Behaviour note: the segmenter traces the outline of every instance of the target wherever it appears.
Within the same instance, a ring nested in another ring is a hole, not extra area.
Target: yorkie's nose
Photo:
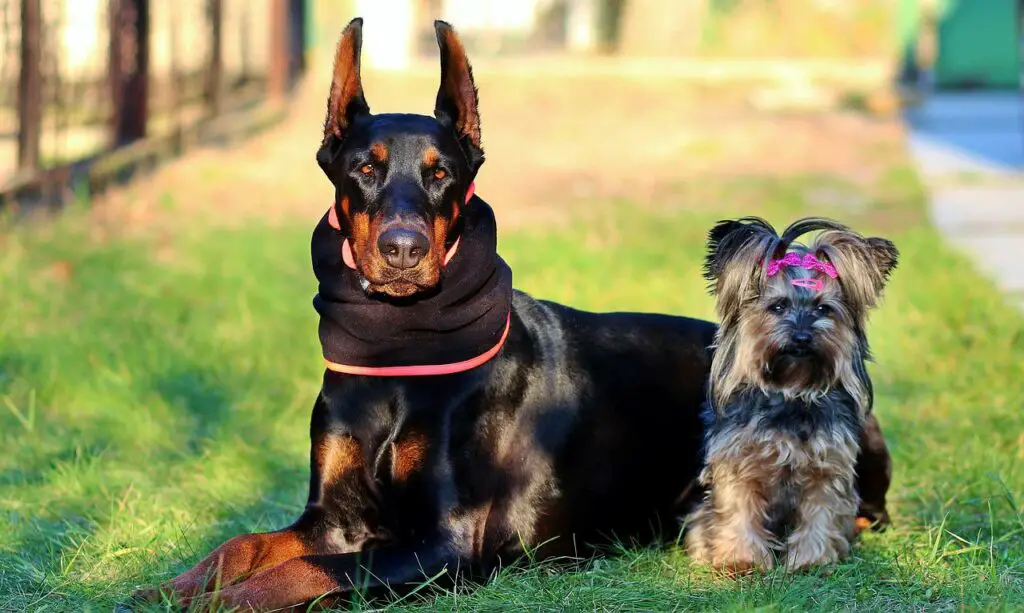
[[[792,337],[792,341],[795,345],[800,346],[805,346],[809,345],[812,339],[812,334],[808,331],[804,330],[800,330],[793,333]]]

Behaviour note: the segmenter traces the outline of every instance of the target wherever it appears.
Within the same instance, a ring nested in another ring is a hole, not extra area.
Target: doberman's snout
[[[407,269],[415,267],[422,259],[429,249],[429,239],[421,233],[413,230],[398,228],[393,228],[381,234],[377,243],[378,250],[390,266],[400,269]]]

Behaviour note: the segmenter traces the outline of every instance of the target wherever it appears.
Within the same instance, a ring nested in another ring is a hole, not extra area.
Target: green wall
[[[979,86],[993,88],[1020,88],[1021,59],[1018,5],[1019,0],[958,0],[950,1],[939,23],[938,36],[938,55],[935,70],[936,82],[939,87]]]

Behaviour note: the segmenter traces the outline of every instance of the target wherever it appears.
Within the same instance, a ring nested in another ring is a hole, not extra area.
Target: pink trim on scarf
[[[510,313],[501,337],[495,346],[483,353],[473,358],[459,362],[446,364],[379,367],[368,367],[340,364],[325,360],[327,369],[338,373],[367,376],[433,376],[453,374],[470,370],[490,361],[500,350],[508,337],[510,326]]]

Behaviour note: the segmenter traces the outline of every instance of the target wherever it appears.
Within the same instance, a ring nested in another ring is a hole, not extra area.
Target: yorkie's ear
[[[869,245],[870,250],[874,257],[876,265],[883,278],[883,285],[887,282],[892,272],[897,266],[899,255],[898,249],[893,242],[887,239],[879,237],[870,237],[866,239]]]
[[[721,221],[710,230],[704,267],[704,276],[710,283],[711,292],[718,297],[719,314],[736,313],[743,299],[752,288],[759,288],[763,279],[766,258],[784,251],[785,247],[776,231],[766,220],[755,217],[746,217],[741,219]]]
[[[887,282],[898,261],[899,253],[893,242],[879,237],[866,238],[850,230],[829,230],[821,234],[810,247],[811,251],[825,256],[837,269],[839,282],[843,289],[846,300],[859,311],[876,306]]]

